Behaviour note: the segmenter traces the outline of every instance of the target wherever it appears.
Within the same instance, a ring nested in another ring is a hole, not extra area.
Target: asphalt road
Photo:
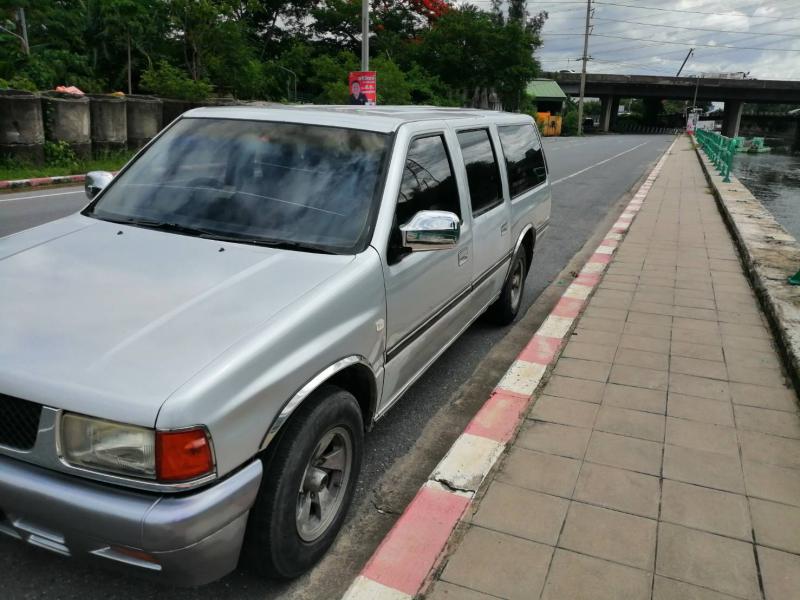
[[[493,386],[547,313],[569,279],[569,271],[579,266],[622,209],[623,198],[672,142],[672,136],[642,135],[609,135],[582,138],[550,138],[544,141],[553,189],[553,205],[550,229],[536,252],[523,300],[523,312],[517,323],[505,328],[497,328],[478,320],[431,368],[367,437],[366,451],[357,493],[345,528],[327,557],[309,574],[291,583],[262,581],[240,570],[219,582],[200,589],[172,589],[78,563],[8,540],[0,539],[0,573],[7,573],[0,596],[9,600],[41,598],[77,599],[158,598],[184,599],[251,598],[336,598],[343,592],[431,470],[482,403]],[[0,195],[0,237],[76,211],[86,203],[82,188],[67,187]]]

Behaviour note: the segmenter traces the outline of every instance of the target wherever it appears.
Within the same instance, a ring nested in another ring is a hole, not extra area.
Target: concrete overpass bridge
[[[601,130],[609,131],[617,114],[621,98],[639,98],[644,100],[646,113],[653,111],[657,114],[659,101],[666,99],[686,100],[692,101],[696,92],[698,101],[724,102],[723,133],[732,137],[738,134],[744,103],[800,103],[800,81],[655,76],[645,75],[587,74],[585,96],[599,98],[601,102]],[[555,80],[567,95],[578,97],[580,85],[580,73],[552,73],[547,76]]]

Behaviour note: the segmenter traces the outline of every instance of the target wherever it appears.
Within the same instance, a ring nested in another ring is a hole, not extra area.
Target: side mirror
[[[457,215],[451,212],[427,210],[416,213],[406,224],[400,226],[403,247],[411,251],[442,250],[456,247],[460,234],[461,221]]]
[[[85,178],[85,195],[91,200],[103,189],[108,185],[113,178],[111,173],[104,171],[93,171],[88,173]]]

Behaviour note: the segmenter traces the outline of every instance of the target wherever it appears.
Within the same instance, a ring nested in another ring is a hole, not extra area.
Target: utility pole
[[[585,26],[584,45],[582,59],[582,68],[580,84],[580,91],[578,109],[578,115],[577,134],[582,136],[583,126],[583,109],[588,53],[588,49],[591,9],[591,0],[587,0],[587,5]]]
[[[692,109],[696,109],[696,102],[700,83],[701,75],[698,75],[692,103]]]
[[[17,8],[17,19],[20,27],[21,33],[21,37],[23,46],[23,50],[26,55],[30,55],[30,48],[28,39],[28,35],[27,26],[24,8]]]
[[[694,50],[694,48],[690,48],[689,53],[688,51],[687,55],[684,60],[676,75],[676,77],[680,76],[681,72],[689,58],[692,54]]]
[[[362,0],[362,36],[361,59],[361,71],[369,71],[369,0]]]

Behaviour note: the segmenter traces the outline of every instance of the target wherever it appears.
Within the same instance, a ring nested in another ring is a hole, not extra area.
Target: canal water
[[[787,229],[796,239],[800,240],[800,155],[783,154],[771,152],[758,154],[737,154],[734,160],[733,173],[773,214],[781,225]]]

